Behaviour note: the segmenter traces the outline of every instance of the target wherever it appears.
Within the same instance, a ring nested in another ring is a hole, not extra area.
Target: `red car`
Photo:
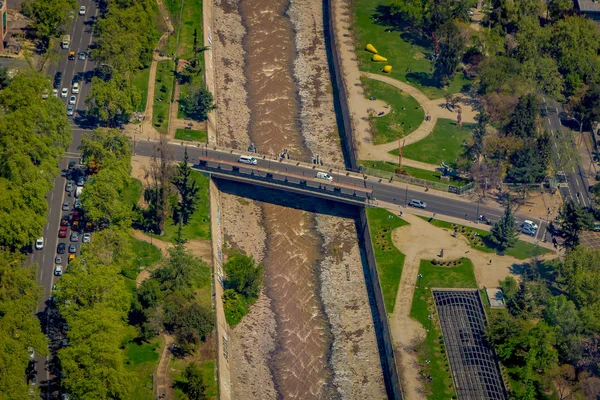
[[[59,231],[58,236],[60,238],[66,238],[67,236],[68,231],[68,227],[66,226],[61,226]]]

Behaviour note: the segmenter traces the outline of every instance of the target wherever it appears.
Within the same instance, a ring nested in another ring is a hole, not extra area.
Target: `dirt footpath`
[[[463,257],[469,258],[473,264],[478,287],[497,287],[500,281],[510,276],[520,279],[513,271],[518,270],[526,261],[507,256],[500,256],[493,253],[485,253],[471,248],[466,238],[460,234],[456,239],[452,237],[450,231],[435,227],[417,216],[404,213],[403,218],[411,224],[392,231],[393,244],[406,256],[403,269],[394,311],[389,317],[393,340],[400,353],[401,370],[404,370],[403,385],[405,399],[409,400],[425,398],[422,385],[418,375],[420,368],[414,351],[415,345],[424,339],[425,335],[424,328],[416,321],[409,317],[420,263],[421,260],[439,258],[440,250],[445,250],[443,259],[453,260]]]

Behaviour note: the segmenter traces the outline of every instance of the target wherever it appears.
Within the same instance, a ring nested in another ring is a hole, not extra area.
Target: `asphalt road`
[[[463,219],[470,221],[477,221],[478,215],[483,215],[494,222],[501,218],[504,212],[504,208],[480,205],[449,195],[441,196],[433,191],[415,190],[399,183],[392,183],[376,178],[369,178],[365,180],[362,176],[355,173],[347,176],[345,172],[338,173],[334,170],[332,174],[334,181],[358,187],[366,187],[373,190],[373,196],[378,200],[404,206],[413,199],[421,200],[427,203],[427,210],[435,213]],[[304,164],[297,165],[293,161],[281,162],[265,160],[259,160],[257,167],[266,168],[273,171],[275,177],[283,178],[287,174],[302,175],[312,178],[317,174],[311,167]],[[200,155],[229,162],[236,163],[239,156],[228,151],[218,150],[217,151],[204,147],[188,147],[188,154],[192,162],[196,161]],[[157,142],[137,141],[135,145],[135,151],[136,155],[151,156]],[[180,145],[171,145],[171,152],[174,158],[178,160],[183,159],[185,147]],[[542,241],[545,230],[544,226],[545,222],[538,219],[529,218],[541,226],[536,237]],[[527,218],[517,213],[517,222],[521,223]],[[246,169],[251,169],[251,166],[239,164]]]
[[[575,166],[569,170],[563,171],[566,177],[566,184],[559,187],[560,193],[564,201],[572,201],[584,207],[591,206],[591,201],[588,189],[589,184],[585,178],[580,165]],[[544,105],[546,109],[546,115],[544,118],[544,127],[553,135],[561,129],[562,125],[560,115],[563,111],[562,106],[554,101],[549,99],[544,99]],[[560,153],[561,149],[554,143],[553,151]],[[572,144],[575,148],[575,143]]]
[[[72,208],[74,200],[65,190],[66,179],[62,173],[55,181],[53,188],[47,196],[49,208],[48,213],[48,219],[43,232],[44,246],[42,250],[33,250],[30,261],[39,265],[38,274],[38,283],[44,288],[44,294],[37,308],[37,313],[42,325],[42,330],[49,336],[51,353],[47,358],[36,357],[37,383],[41,387],[42,399],[56,398],[59,392],[58,382],[55,376],[54,354],[56,349],[60,348],[62,340],[65,336],[61,321],[58,315],[50,305],[53,284],[60,278],[54,275],[56,251],[59,243],[70,244],[69,237],[62,239],[58,238],[58,233],[61,217],[73,211],[62,211],[62,203],[67,200]],[[58,63],[49,67],[47,72],[53,80],[56,71],[61,71],[63,75],[61,87],[68,88],[70,97],[72,84],[75,80],[80,82],[80,91],[77,95],[76,109],[77,113],[74,117],[70,117],[71,122],[76,115],[85,109],[85,97],[89,91],[91,84],[84,79],[85,73],[93,70],[95,66],[90,59],[82,60],[68,60],[69,51],[79,52],[83,51],[88,52],[88,48],[92,41],[91,23],[97,16],[99,11],[95,3],[90,0],[80,0],[79,5],[86,5],[86,14],[82,16],[75,12],[73,23],[68,33],[71,37],[70,50],[60,50],[61,57]],[[66,156],[60,163],[61,170],[66,170],[69,162],[79,160],[78,155],[73,153],[79,145],[81,136],[81,130],[74,126],[74,130],[80,133],[74,135],[74,140]],[[63,270],[67,266],[68,252],[62,255]],[[81,245],[81,234],[77,244],[77,255]],[[65,114],[68,98],[61,98],[65,105]]]

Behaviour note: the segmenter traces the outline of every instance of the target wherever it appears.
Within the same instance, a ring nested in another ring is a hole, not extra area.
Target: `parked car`
[[[82,238],[82,242],[85,243],[89,243],[91,239],[91,234],[89,233],[84,233]]]
[[[409,202],[409,206],[425,209],[427,206],[427,205],[424,201],[416,199],[413,199]]]
[[[68,165],[68,169],[71,170],[76,166],[76,161],[70,161]]]
[[[28,350],[29,359],[31,360],[35,359],[35,352],[33,348],[32,347],[28,347],[27,352]]]
[[[69,105],[75,105],[77,100],[77,97],[74,95],[72,95],[69,99]]]
[[[52,90],[52,96],[58,98],[59,96],[58,90],[56,88]]]
[[[57,247],[57,254],[64,254],[66,250],[66,244],[64,243],[59,243]]]
[[[66,109],[67,116],[73,116],[74,114],[74,106],[72,105],[68,105]]]
[[[61,226],[68,226],[69,224],[69,217],[65,215],[65,216],[62,217],[60,223]]]
[[[79,88],[79,83],[77,82],[75,82],[72,87],[72,93],[74,94],[78,94],[79,92],[80,86]]]
[[[63,75],[61,71],[57,71],[54,77],[54,87],[55,89],[59,89],[61,85]]]
[[[77,252],[77,246],[74,244],[70,244],[68,248],[68,252],[72,254]]]
[[[68,60],[75,60],[76,56],[76,53],[74,51],[70,51],[68,58]]]
[[[54,275],[57,276],[61,276],[62,274],[62,266],[58,265],[55,266]]]
[[[82,204],[81,200],[76,200],[74,204],[74,208],[76,209],[80,209],[82,208]]]
[[[61,91],[61,97],[66,98],[68,97],[68,88],[63,88]]]
[[[78,59],[81,60],[85,60],[87,57],[87,53],[85,52],[80,52],[78,56]]]
[[[59,232],[58,233],[58,237],[61,238],[66,238],[67,236],[68,231],[68,227],[66,226],[60,226]]]
[[[69,263],[76,258],[76,255],[74,254],[70,254],[68,257],[68,263]]]
[[[62,264],[62,257],[60,256],[56,256],[55,259],[55,264]]]
[[[78,242],[79,238],[79,236],[77,232],[72,232],[70,236],[70,241],[73,242]]]
[[[35,243],[35,248],[38,250],[42,250],[44,246],[44,239],[45,238],[41,237],[37,239]]]
[[[86,7],[85,6],[81,6],[79,10],[79,15],[85,15],[86,11]]]
[[[77,180],[77,186],[81,186],[80,187],[84,186],[85,182],[85,180],[83,176],[80,176]]]
[[[537,232],[537,230],[532,228],[532,227],[526,225],[521,228],[522,233],[527,234],[533,236],[535,236]]]
[[[70,209],[70,205],[68,201],[65,201],[62,205],[62,210],[65,211],[69,211]]]
[[[65,191],[69,192],[73,190],[74,186],[74,183],[71,181],[67,181],[66,185],[65,186]]]

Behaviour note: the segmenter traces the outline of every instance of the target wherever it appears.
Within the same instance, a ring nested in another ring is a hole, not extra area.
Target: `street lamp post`
[[[429,331],[431,331],[432,327],[432,321],[434,316],[431,313],[429,316],[428,314],[429,324]]]
[[[423,275],[422,274],[418,274],[418,278],[417,287],[421,288],[420,287],[421,285],[421,281],[423,277]]]

